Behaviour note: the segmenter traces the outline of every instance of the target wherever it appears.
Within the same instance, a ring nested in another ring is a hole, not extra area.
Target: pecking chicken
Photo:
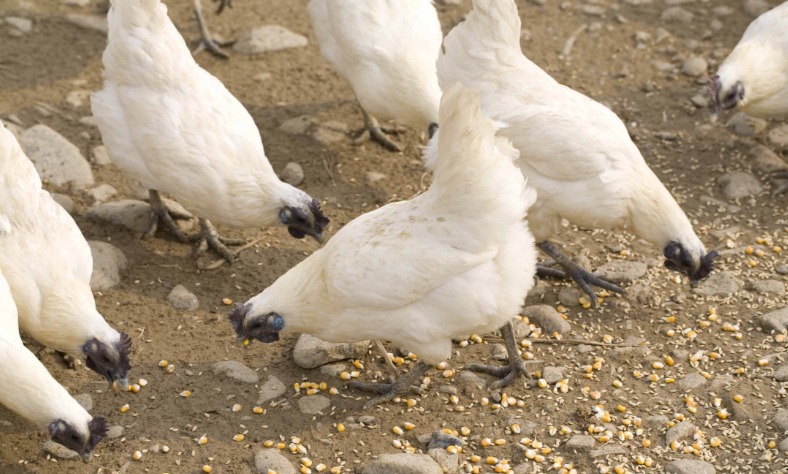
[[[25,155],[12,133],[0,125],[0,218],[9,223],[12,230],[0,236],[0,267],[8,283],[19,313],[19,327],[39,343],[69,355],[85,354],[87,366],[104,377],[113,385],[126,386],[130,362],[131,339],[123,332],[118,332],[109,325],[97,310],[90,284],[93,266],[91,250],[73,219],[42,187],[41,181],[33,165]]]
[[[537,201],[528,213],[528,225],[540,248],[564,268],[564,272],[542,267],[537,270],[538,274],[548,276],[572,276],[596,305],[597,299],[590,284],[618,292],[623,290],[590,274],[561,253],[548,239],[560,230],[562,219],[588,229],[622,228],[628,230],[662,249],[669,269],[685,273],[694,283],[711,273],[716,251],[707,252],[683,211],[645,162],[620,119],[606,107],[557,82],[522,54],[520,46],[520,20],[514,0],[473,0],[474,7],[465,21],[454,28],[447,36],[437,64],[440,84],[443,88],[458,81],[479,91],[483,114],[504,124],[499,133],[509,139],[520,152],[517,166],[537,193]]]
[[[137,180],[150,189],[150,199],[154,214],[154,223],[149,234],[153,236],[159,224],[165,225],[181,242],[189,240],[174,221],[159,195],[159,191],[171,194],[185,207],[201,218],[200,251],[210,246],[230,262],[235,257],[225,244],[240,244],[218,234],[210,221],[238,227],[286,226],[293,237],[303,238],[308,234],[321,243],[328,220],[320,208],[320,203],[302,191],[279,180],[265,154],[259,131],[246,109],[220,82],[195,62],[184,41],[167,15],[167,8],[158,0],[124,0],[114,2],[108,14],[109,42],[103,56],[105,82],[104,89],[92,95],[92,110],[113,163],[130,177]]]
[[[39,426],[48,430],[52,440],[88,459],[96,445],[107,435],[108,422],[101,416],[92,417],[50,374],[37,358],[24,345],[19,335],[17,310],[8,285],[0,270],[0,402],[11,410]],[[13,233],[8,220],[0,215],[0,241]]]
[[[326,244],[244,305],[237,304],[229,318],[239,338],[271,343],[279,339],[279,333],[307,333],[333,343],[383,339],[414,352],[421,360],[412,370],[392,384],[352,384],[356,388],[377,392],[381,395],[367,403],[366,407],[395,398],[428,370],[451,355],[452,335],[488,332],[504,326],[504,334],[512,334],[508,323],[517,314],[533,281],[535,266],[534,243],[523,217],[535,197],[512,162],[518,154],[507,140],[496,136],[494,122],[481,116],[477,92],[457,84],[447,88],[440,105],[440,133],[433,138],[434,145],[426,153],[427,162],[434,172],[434,181],[427,192],[409,201],[393,203],[359,217],[344,227]],[[509,380],[525,369],[521,357],[510,357],[514,369]]]
[[[362,138],[370,137],[392,151],[400,151],[400,146],[387,137],[376,120],[395,120],[402,124],[429,131],[431,137],[436,128],[441,91],[437,81],[435,65],[442,38],[441,26],[432,0],[368,0],[361,2],[350,0],[310,0],[308,9],[322,56],[332,65],[337,72],[349,81],[361,106],[366,128]]]

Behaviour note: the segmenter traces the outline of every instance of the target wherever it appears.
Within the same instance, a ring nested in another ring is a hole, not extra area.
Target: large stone
[[[123,432],[123,427],[119,425],[113,425],[108,428],[107,434],[107,438],[112,439],[120,438],[122,436]]]
[[[707,379],[702,375],[698,373],[690,373],[680,380],[678,383],[679,388],[685,391],[690,391],[699,388],[707,383]]]
[[[310,395],[298,399],[298,406],[302,413],[310,415],[325,414],[326,410],[330,407],[330,399],[321,395]]]
[[[92,151],[93,158],[95,163],[100,166],[104,166],[112,163],[108,153],[106,146],[102,145],[98,145],[93,148]]]
[[[727,271],[723,271],[714,274],[702,281],[699,287],[692,290],[694,294],[699,294],[705,296],[713,296],[717,295],[722,296],[726,296],[734,293],[738,291],[741,285],[732,272]]]
[[[466,444],[462,439],[442,431],[434,431],[429,439],[428,450],[439,449],[445,450],[450,446],[462,446]]]
[[[54,442],[54,441],[49,440],[44,443],[42,448],[45,452],[56,457],[64,460],[68,460],[75,459],[79,457],[78,453],[69,449],[64,446]]]
[[[308,115],[301,115],[288,119],[280,125],[279,130],[285,133],[293,135],[304,134],[313,125],[313,118]]]
[[[278,449],[266,449],[258,452],[255,456],[254,460],[256,469],[259,474],[268,474],[272,471],[281,474],[297,474],[297,470],[284,455],[282,455]]]
[[[63,186],[69,184],[77,190],[82,190],[94,184],[94,178],[89,164],[78,148],[57,132],[45,125],[35,125],[22,133],[22,145],[27,156],[34,164],[37,171],[41,178],[58,186]]]
[[[258,373],[245,365],[237,361],[218,361],[211,367],[215,375],[223,375],[227,377],[240,382],[252,384],[258,382],[259,378]]]
[[[599,457],[603,457],[613,455],[620,455],[628,453],[625,449],[618,445],[608,445],[594,450],[590,451],[589,455],[593,458]]]
[[[745,289],[761,294],[783,294],[786,290],[785,286],[782,282],[775,280],[755,280],[747,283]]]
[[[76,206],[73,200],[68,196],[62,194],[54,193],[52,196],[53,200],[66,210],[70,215],[74,215],[76,211]]]
[[[780,334],[788,328],[788,307],[765,314],[760,317],[760,323],[763,330],[768,333],[773,331]]]
[[[289,184],[293,186],[298,186],[303,182],[304,178],[304,173],[303,169],[299,163],[291,162],[287,164],[282,172],[281,177],[282,181]]]
[[[695,432],[697,428],[694,424],[689,421],[683,421],[679,423],[668,429],[666,436],[666,445],[669,446],[675,441],[679,441],[689,436]]]
[[[585,451],[591,450],[596,444],[595,440],[592,436],[586,435],[575,435],[566,443],[565,447],[570,450]]]
[[[85,213],[85,217],[105,221],[115,225],[121,225],[137,232],[145,233],[150,229],[152,212],[149,204],[141,201],[131,200],[122,200],[113,202],[98,204],[88,209]]]
[[[87,412],[91,411],[93,407],[93,402],[92,398],[90,394],[78,394],[73,396],[74,400],[78,402]]]
[[[582,296],[579,290],[573,287],[564,287],[559,293],[558,298],[560,303],[564,306],[571,307],[580,306],[579,298]]]
[[[767,126],[767,122],[762,119],[749,116],[742,112],[737,112],[730,118],[726,124],[735,134],[742,136],[753,136],[763,131]]]
[[[781,433],[788,431],[788,410],[784,409],[780,409],[775,416],[772,421],[772,423],[777,430]]]
[[[32,31],[32,20],[25,18],[8,16],[3,18],[3,21],[20,31],[24,33],[28,33]]]
[[[91,291],[101,291],[110,289],[118,285],[121,281],[121,272],[127,268],[127,260],[122,251],[109,243],[98,241],[89,241],[93,262],[93,269],[90,281]]]
[[[621,283],[629,283],[645,275],[649,267],[643,262],[623,260],[614,260],[601,265],[594,273],[594,275],[604,280],[614,284]]]
[[[445,449],[434,449],[428,451],[428,455],[440,466],[442,470],[445,469],[445,472],[449,474],[455,474],[458,472],[459,464],[459,455],[450,453]]]
[[[776,370],[773,375],[774,379],[780,382],[783,382],[788,381],[788,365],[783,365]]]
[[[531,322],[542,328],[545,334],[550,335],[557,333],[563,336],[568,335],[571,331],[572,327],[567,321],[563,319],[562,315],[552,307],[547,305],[537,305],[524,308],[522,312],[523,316],[527,316]]]
[[[257,401],[257,405],[261,405],[266,402],[280,397],[286,393],[286,387],[276,376],[269,376],[268,380],[260,388],[259,397]]]
[[[168,300],[175,309],[190,311],[196,311],[199,307],[199,302],[197,297],[182,285],[176,285],[168,295]]]
[[[762,145],[757,145],[750,150],[751,161],[753,170],[764,173],[770,173],[776,171],[780,171],[788,169],[788,164],[783,159],[778,156],[770,149]]]
[[[645,357],[651,354],[651,350],[646,346],[641,346],[639,347],[622,347],[613,349],[610,353],[612,359],[618,362],[627,364],[631,363],[640,362]]]
[[[112,186],[105,183],[93,188],[86,191],[87,196],[95,203],[102,203],[106,201],[112,197],[117,194],[117,190]]]
[[[368,341],[364,341],[351,344],[335,344],[323,341],[317,338],[307,334],[302,334],[299,339],[293,351],[293,356],[296,364],[305,369],[312,369],[328,363],[346,359],[361,357],[365,352],[368,346]]]
[[[375,460],[365,467],[361,474],[442,474],[443,472],[440,466],[429,455],[415,454],[387,454],[381,455]]]
[[[695,16],[690,12],[681,7],[675,6],[677,7],[672,7],[665,10],[660,17],[663,21],[670,22],[688,23],[692,21]]]
[[[65,17],[68,22],[86,29],[98,31],[104,33],[108,33],[108,21],[106,16],[94,16],[75,14],[69,14]]]
[[[704,461],[685,459],[673,461],[665,465],[665,474],[715,474],[716,472],[714,466]]]
[[[757,17],[770,10],[772,6],[764,0],[747,0],[744,4],[744,11],[753,17]]]
[[[548,366],[543,368],[542,374],[542,378],[549,384],[554,384],[559,382],[564,379],[564,374],[563,374],[566,369],[565,367],[558,367]]]
[[[691,57],[685,61],[682,67],[682,73],[688,76],[693,77],[697,77],[702,75],[706,73],[708,66],[706,60],[700,57]]]
[[[722,191],[726,199],[733,200],[744,198],[758,194],[763,191],[763,187],[756,177],[746,172],[732,172],[722,175],[717,179],[717,183],[722,187]]]
[[[243,33],[239,36],[233,48],[236,52],[250,55],[297,47],[302,47],[308,45],[308,41],[305,36],[295,33],[279,25],[265,25],[265,26],[254,28]]]
[[[788,147],[788,124],[773,128],[768,134],[768,138],[771,143],[777,146],[782,147]]]

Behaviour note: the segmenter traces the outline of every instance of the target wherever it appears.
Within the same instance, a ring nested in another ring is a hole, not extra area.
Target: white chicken
[[[370,137],[392,151],[400,151],[401,147],[387,137],[376,120],[395,120],[402,124],[429,131],[431,137],[436,128],[441,91],[437,81],[435,64],[442,40],[441,26],[432,0],[366,0],[362,2],[351,0],[310,0],[308,9],[322,56],[333,66],[335,70],[349,81],[362,108],[366,130],[361,139]]]
[[[8,285],[0,270],[0,402],[19,415],[48,430],[52,440],[78,453],[87,459],[94,448],[106,435],[108,425],[106,420],[100,416],[92,417],[50,374],[37,358],[24,345],[19,335],[17,310]],[[7,219],[0,215],[0,240],[13,232]]]
[[[505,124],[498,133],[510,139],[520,155],[517,165],[537,194],[537,201],[528,213],[528,225],[540,248],[564,268],[565,272],[539,267],[539,275],[572,276],[596,305],[597,299],[590,284],[621,293],[623,290],[590,274],[562,254],[547,240],[561,229],[562,218],[584,228],[597,229],[624,228],[664,250],[668,267],[686,274],[695,282],[711,273],[716,252],[707,253],[684,212],[645,162],[620,119],[606,107],[573,90],[558,83],[522,54],[520,46],[520,20],[514,0],[473,0],[474,7],[465,21],[454,28],[447,36],[437,64],[440,84],[443,88],[458,81],[479,91],[483,115]]]
[[[716,75],[712,77],[709,86],[712,116],[716,117],[719,111],[736,107],[748,115],[764,118],[788,118],[788,1],[784,3],[761,15],[752,22],[735,48],[722,64]],[[788,172],[784,171],[771,174],[773,178],[788,179]],[[788,181],[774,190],[775,195],[788,190]]]
[[[10,223],[13,231],[0,236],[0,269],[4,273],[19,312],[19,327],[39,343],[69,355],[85,354],[87,366],[108,379],[112,386],[117,380],[121,386],[126,386],[130,362],[131,339],[123,332],[118,332],[109,325],[97,310],[90,284],[93,262],[90,248],[73,219],[42,187],[38,174],[10,131],[0,125],[0,218]]]
[[[114,2],[108,14],[109,42],[103,56],[105,81],[104,89],[91,95],[92,110],[113,163],[130,177],[137,180],[150,189],[151,204],[154,211],[154,223],[149,234],[154,234],[160,221],[181,241],[188,240],[170,215],[157,191],[169,193],[201,219],[201,251],[210,246],[231,262],[235,257],[225,245],[235,243],[218,235],[209,221],[240,227],[284,225],[296,239],[309,235],[321,242],[328,220],[321,211],[319,202],[300,190],[279,180],[265,154],[259,131],[246,109],[221,83],[195,62],[184,41],[167,15],[167,8],[158,0],[124,0]]]
[[[434,171],[434,181],[427,192],[409,201],[393,203],[357,218],[340,230],[329,242],[244,305],[237,304],[229,317],[239,339],[255,339],[269,343],[279,340],[279,333],[307,333],[333,343],[385,339],[414,352],[422,361],[393,384],[352,384],[358,388],[382,394],[365,406],[392,399],[435,364],[451,357],[451,335],[481,333],[503,327],[511,357],[506,384],[526,369],[519,356],[509,323],[519,310],[533,282],[536,261],[534,243],[523,217],[535,197],[512,162],[518,156],[508,140],[495,136],[494,122],[481,116],[477,92],[457,84],[447,89],[440,103],[440,133],[433,138],[434,145],[426,152],[428,164]]]

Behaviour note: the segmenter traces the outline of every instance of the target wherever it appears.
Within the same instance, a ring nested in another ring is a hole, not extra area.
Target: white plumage
[[[111,327],[97,311],[90,285],[92,270],[92,256],[89,246],[71,216],[42,189],[40,178],[10,131],[0,125],[0,267],[9,285],[19,312],[19,325],[22,330],[43,345],[68,354],[84,354],[88,356],[88,366],[112,380],[126,380],[129,367],[128,338]]]
[[[435,65],[442,39],[442,29],[436,11],[431,0],[366,0],[362,2],[351,0],[311,0],[308,8],[321,53],[337,72],[349,81],[363,109],[369,114],[381,120],[395,120],[403,124],[424,130],[437,121],[441,91],[438,85]]]
[[[320,249],[230,315],[239,337],[255,338],[268,342],[278,339],[277,328],[289,333],[306,332],[331,343],[384,339],[415,352],[424,363],[435,364],[451,356],[451,335],[480,333],[500,328],[516,315],[533,283],[535,260],[534,242],[523,219],[535,197],[512,162],[518,154],[508,141],[495,135],[494,122],[481,117],[477,93],[458,84],[445,91],[440,108],[441,131],[437,138],[437,152],[426,158],[434,171],[434,182],[427,192],[409,201],[393,203],[354,219]]]
[[[728,109],[736,106],[748,115],[765,118],[788,117],[788,1],[761,15],[750,24],[739,42],[732,52],[724,61],[710,84],[710,90],[712,97],[712,111],[716,112],[719,108]]]
[[[105,80],[104,89],[92,95],[92,110],[113,163],[129,176],[150,189],[171,194],[185,207],[200,217],[218,223],[241,227],[284,225],[303,227],[302,232],[317,235],[323,230],[315,221],[318,217],[314,201],[304,192],[279,180],[266,157],[258,128],[247,111],[219,80],[200,67],[194,60],[183,39],[167,16],[167,8],[158,0],[123,0],[114,2],[108,14],[109,40],[103,58]],[[302,213],[309,223],[288,222],[291,212]]]
[[[529,211],[528,224],[537,242],[543,242],[561,230],[562,218],[584,228],[625,229],[665,250],[666,256],[694,278],[701,278],[711,270],[704,246],[695,234],[686,215],[645,162],[620,119],[606,107],[575,91],[558,83],[522,54],[520,46],[520,20],[514,0],[474,0],[474,7],[465,21],[454,28],[444,40],[444,52],[439,55],[438,73],[441,86],[445,87],[458,81],[479,91],[483,114],[505,124],[498,133],[510,139],[520,155],[517,165],[537,193],[537,201]]]
[[[48,429],[54,440],[60,442],[84,455],[88,455],[95,445],[88,446],[91,435],[90,425],[93,419],[89,413],[53,378],[37,358],[24,345],[19,335],[18,318],[17,309],[12,298],[11,291],[0,270],[0,402],[11,410],[34,423],[40,428]],[[61,433],[76,434],[78,439],[68,442]],[[4,230],[0,221],[0,240],[9,234],[7,226]],[[101,424],[104,419],[97,417],[97,423]],[[96,444],[101,438],[94,438]],[[2,130],[3,135],[9,132]]]

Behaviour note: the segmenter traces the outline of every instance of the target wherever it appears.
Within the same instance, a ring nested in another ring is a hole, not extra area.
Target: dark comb
[[[119,337],[119,341],[114,345],[119,354],[119,361],[118,368],[125,376],[131,368],[130,353],[132,345],[132,339],[123,331],[121,331]]]
[[[711,100],[709,106],[711,113],[718,113],[720,106],[718,95],[721,88],[721,85],[718,74],[711,77],[707,87],[710,95],[711,95]]]
[[[321,209],[319,200],[313,198],[309,205],[310,209],[314,215],[315,221],[315,226],[318,232],[322,232],[329,223],[330,219],[326,217]]]
[[[709,275],[713,271],[714,267],[714,259],[720,255],[716,250],[712,250],[700,259],[701,262],[698,270],[694,276],[697,280],[701,280]]]
[[[243,325],[243,322],[248,311],[244,305],[240,303],[235,303],[233,309],[229,311],[228,317],[236,333],[239,333]]]

